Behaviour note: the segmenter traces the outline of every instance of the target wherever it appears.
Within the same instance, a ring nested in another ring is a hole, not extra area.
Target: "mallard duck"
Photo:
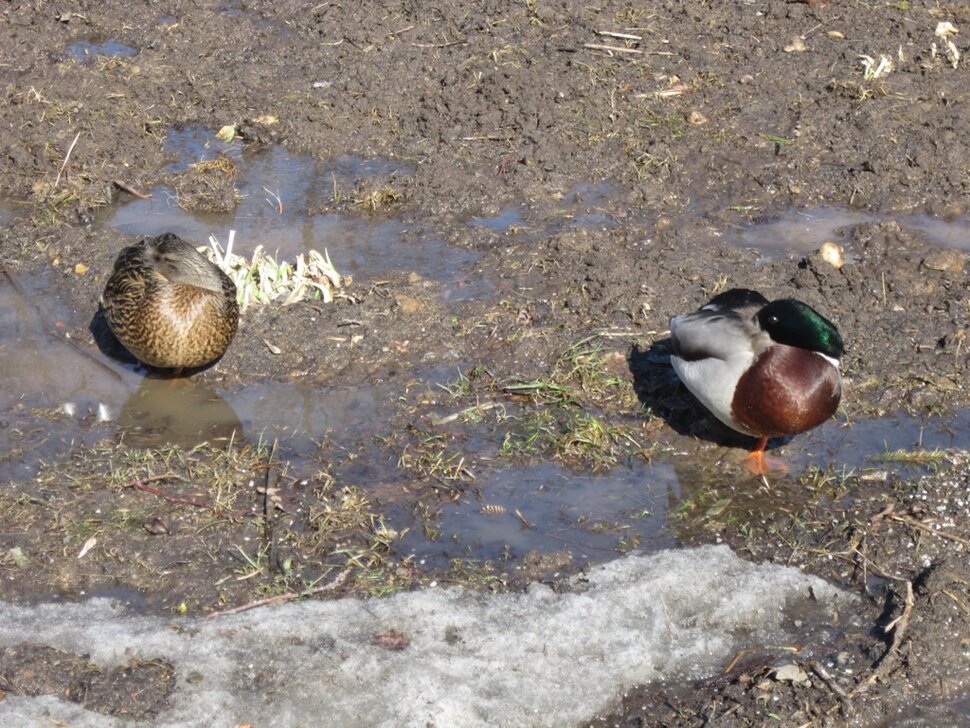
[[[225,352],[237,330],[239,309],[236,298],[236,287],[227,275],[190,244],[170,232],[154,238],[146,238],[120,252],[101,298],[101,304],[106,321],[117,339],[140,361],[153,367],[181,370],[203,366],[215,360]]]
[[[783,299],[770,302],[760,293],[745,289],[732,289],[718,295],[695,312],[673,317],[670,322],[673,368],[688,390],[717,418],[734,430],[758,438],[757,446],[745,463],[752,472],[763,474],[777,465],[766,461],[764,453],[769,438],[793,435],[816,427],[834,414],[841,399],[840,359],[844,349],[843,341],[835,325],[805,303],[792,299]]]

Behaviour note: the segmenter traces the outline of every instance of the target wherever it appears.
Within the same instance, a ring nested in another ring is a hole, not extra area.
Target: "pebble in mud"
[[[954,249],[941,249],[929,253],[924,259],[922,263],[924,268],[931,270],[954,273],[962,273],[965,267],[968,256],[961,251]]]

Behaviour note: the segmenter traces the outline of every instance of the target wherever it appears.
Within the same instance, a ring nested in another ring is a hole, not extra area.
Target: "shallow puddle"
[[[239,170],[236,186],[240,197],[238,207],[230,213],[190,213],[180,208],[175,190],[165,186],[153,189],[151,199],[135,199],[114,208],[104,222],[134,238],[170,232],[203,245],[213,234],[225,245],[230,228],[236,230],[235,250],[249,256],[258,245],[284,260],[313,249],[327,252],[339,272],[372,279],[392,271],[411,271],[443,284],[442,298],[449,301],[467,300],[487,294],[492,289],[475,265],[481,254],[449,245],[427,228],[383,216],[329,212],[335,195],[352,195],[357,181],[411,173],[409,166],[385,159],[364,160],[348,156],[329,161],[321,161],[277,147],[250,157],[243,157],[238,142],[226,144],[215,139],[210,133],[194,128],[171,132],[166,142],[171,171],[183,171],[198,161],[210,160],[222,151],[236,158]]]
[[[513,207],[504,210],[496,216],[488,217],[472,217],[468,224],[474,227],[485,227],[500,232],[505,232],[514,226],[522,224],[523,219],[521,209]]]
[[[6,426],[0,434],[0,446],[7,455],[0,465],[3,477],[28,478],[41,461],[62,457],[75,442],[93,442],[100,437],[122,437],[132,445],[150,447],[176,444],[190,448],[201,442],[280,442],[284,457],[299,459],[317,454],[322,443],[372,454],[336,465],[339,478],[371,489],[388,503],[400,503],[401,472],[369,443],[388,429],[399,391],[385,383],[331,389],[307,383],[265,382],[229,389],[190,379],[144,379],[143,370],[70,345],[56,324],[72,314],[56,296],[56,279],[28,278],[20,281],[26,298],[4,279],[0,284],[0,366],[6,374],[0,386],[0,418]],[[452,559],[518,559],[530,552],[567,553],[576,560],[607,561],[623,550],[675,545],[677,536],[667,527],[669,513],[692,494],[710,485],[730,498],[732,488],[746,488],[743,473],[705,470],[702,460],[712,460],[711,450],[697,454],[674,453],[649,464],[635,462],[598,473],[571,470],[553,461],[519,466],[505,462],[476,473],[456,502],[443,504],[430,532],[405,517],[394,519],[410,530],[400,548],[441,566]],[[897,472],[931,465],[934,448],[970,448],[970,409],[945,418],[919,418],[903,414],[883,419],[835,420],[783,444],[776,454],[792,465],[793,477],[782,482],[778,491],[757,498],[770,508],[772,499],[781,506],[790,501],[787,482],[812,466],[840,473],[864,469]],[[422,372],[423,387],[448,378],[454,370]],[[483,444],[486,461],[495,444]],[[399,494],[385,499],[386,487]]]
[[[457,503],[443,505],[441,518],[436,525],[441,535],[434,541],[428,541],[413,528],[401,546],[439,566],[454,558],[515,560],[532,551],[542,553],[567,552],[576,560],[606,561],[616,556],[619,549],[641,547],[650,550],[674,545],[674,537],[664,527],[669,502],[679,497],[679,484],[674,470],[668,464],[620,466],[604,473],[571,472],[557,463],[546,462],[531,466],[503,468],[480,476],[476,493],[465,493]]]
[[[943,219],[921,214],[895,216],[867,213],[836,208],[808,208],[791,210],[778,219],[752,223],[726,232],[725,239],[735,246],[755,249],[770,258],[788,255],[805,255],[817,249],[822,243],[830,240],[845,244],[850,228],[860,224],[895,220],[901,227],[916,230],[926,235],[930,242],[940,247],[970,250],[970,220],[962,217]],[[851,261],[851,246],[846,250]]]
[[[113,39],[108,39],[103,41],[91,40],[80,40],[68,45],[66,51],[68,57],[83,63],[91,61],[98,57],[129,57],[138,55],[138,50]]]
[[[970,409],[964,409],[944,418],[921,418],[902,413],[887,418],[869,418],[850,421],[830,420],[818,428],[795,439],[784,449],[793,452],[792,462],[798,470],[813,464],[819,467],[832,466],[835,470],[870,468],[882,468],[890,471],[919,466],[921,457],[924,464],[931,462],[925,454],[938,449],[970,449]]]

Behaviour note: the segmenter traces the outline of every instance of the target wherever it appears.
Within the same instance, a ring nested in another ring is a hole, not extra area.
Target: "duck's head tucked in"
[[[146,239],[121,251],[100,300],[105,318],[113,334],[137,359],[153,367],[180,369],[200,367],[212,362],[224,353],[236,332],[239,312],[235,286],[226,274],[191,245],[168,232],[155,238]]]
[[[733,429],[760,438],[756,467],[760,473],[764,470],[762,452],[768,438],[796,434],[816,427],[834,414],[841,399],[841,377],[838,365],[844,349],[843,341],[834,324],[805,303],[792,299],[769,301],[761,294],[747,289],[732,289],[717,296],[695,312],[673,317],[670,324],[673,353],[671,362],[680,379],[698,400],[720,420]]]

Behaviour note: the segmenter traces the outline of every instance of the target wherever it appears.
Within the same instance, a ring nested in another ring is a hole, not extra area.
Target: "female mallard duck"
[[[137,359],[153,367],[181,370],[203,366],[215,360],[225,352],[237,329],[239,312],[235,286],[228,276],[190,244],[170,232],[154,238],[147,238],[120,252],[100,300],[105,318],[113,334]]]
[[[734,430],[759,438],[758,446],[749,456],[746,467],[760,475],[775,464],[765,462],[764,451],[769,438],[797,434],[816,427],[834,414],[841,398],[841,379],[839,361],[844,349],[843,341],[834,324],[806,304],[793,299],[783,299],[770,302],[759,293],[745,289],[732,289],[719,295],[695,312],[673,317],[670,322],[673,368],[688,390],[716,417]]]

